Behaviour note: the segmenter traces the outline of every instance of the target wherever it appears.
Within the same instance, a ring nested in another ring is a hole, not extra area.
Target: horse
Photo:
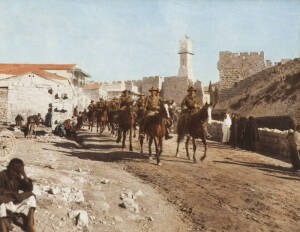
[[[176,157],[179,157],[178,153],[179,149],[180,142],[182,141],[185,136],[187,136],[187,138],[185,144],[187,158],[190,160],[189,150],[188,146],[189,144],[190,138],[192,138],[193,148],[193,160],[195,164],[197,161],[195,154],[196,154],[196,138],[200,138],[201,139],[203,144],[204,144],[204,154],[201,158],[201,162],[202,161],[206,158],[207,148],[207,144],[206,140],[207,134],[207,129],[206,129],[208,122],[209,116],[208,112],[208,108],[212,106],[206,103],[199,111],[189,116],[185,115],[182,115],[179,119],[177,127],[177,144]]]
[[[124,110],[120,110],[119,112],[118,123],[119,126],[118,131],[118,137],[116,142],[119,143],[121,140],[121,136],[122,138],[122,149],[126,148],[125,147],[126,135],[129,130],[129,151],[133,151],[132,142],[132,133],[135,121],[135,116],[132,103],[128,105],[126,106]]]
[[[97,128],[97,133],[99,130],[101,135],[102,134],[108,121],[108,111],[106,106],[103,106],[105,107],[96,111]]]
[[[94,110],[89,110],[87,114],[88,124],[88,128],[92,133],[93,126],[94,128],[94,124],[96,120],[96,111]]]
[[[32,138],[33,134],[36,136],[36,129],[40,122],[40,116],[38,115],[32,115],[27,118],[27,122],[26,127],[24,133],[24,135],[27,139],[28,137]]]
[[[119,111],[117,110],[110,110],[109,108],[108,113],[108,126],[111,133],[113,135],[117,134],[116,132],[118,129],[118,121]]]
[[[157,165],[161,166],[160,157],[163,151],[163,137],[165,136],[166,132],[166,127],[167,119],[170,117],[167,105],[162,102],[161,101],[158,113],[150,116],[147,116],[143,124],[144,131],[147,136],[148,136],[149,140],[148,139],[149,147],[149,159],[152,159],[152,148],[151,148],[153,141],[154,140],[156,151],[156,157]],[[144,136],[140,134],[140,141],[141,153],[143,153],[143,144]]]

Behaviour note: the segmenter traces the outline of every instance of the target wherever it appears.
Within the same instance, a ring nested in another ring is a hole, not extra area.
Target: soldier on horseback
[[[184,99],[181,104],[181,112],[182,114],[187,113],[189,115],[190,115],[198,111],[200,106],[197,98],[195,92],[196,94],[196,89],[192,86],[188,88],[188,94]]]
[[[161,106],[163,102],[159,95],[159,91],[158,88],[156,88],[152,87],[149,91],[151,92],[151,95],[146,98],[145,103],[146,114],[145,115],[144,124],[149,120],[149,117],[153,116],[159,113],[160,107]],[[166,127],[166,132],[165,139],[169,139],[173,137],[169,136],[169,132],[167,126]],[[143,135],[144,133],[144,125],[142,125],[140,127],[140,134]]]
[[[94,111],[95,105],[94,104],[94,100],[91,100],[90,105],[89,103],[88,108],[89,112],[90,112]]]
[[[133,103],[133,101],[130,95],[129,96],[130,91],[128,90],[124,90],[122,96],[120,98],[120,109],[123,110],[128,106]]]

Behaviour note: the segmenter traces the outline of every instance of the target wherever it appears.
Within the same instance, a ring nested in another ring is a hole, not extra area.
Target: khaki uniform
[[[136,105],[138,109],[138,110],[146,108],[145,107],[145,98],[141,98],[141,96],[137,101]]]
[[[88,107],[89,112],[90,111],[93,111],[95,107],[96,106],[92,103],[90,103]]]
[[[121,96],[120,99],[120,107],[121,109],[125,109],[125,107],[129,105],[129,104],[133,102],[132,98],[130,97],[132,96]]]
[[[161,98],[158,96],[153,96],[151,95],[146,98],[145,104],[145,108],[147,113],[146,114],[147,116],[152,115],[153,115],[159,111],[161,102]]]
[[[181,104],[181,108],[183,113],[189,113],[189,114],[197,112],[199,108],[199,102],[196,96],[193,96],[187,95],[184,99]]]

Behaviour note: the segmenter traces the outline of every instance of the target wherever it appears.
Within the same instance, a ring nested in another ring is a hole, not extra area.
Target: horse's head
[[[164,118],[168,118],[166,119],[170,118],[170,112],[169,114],[168,104],[163,102],[162,102],[160,106],[160,115]]]

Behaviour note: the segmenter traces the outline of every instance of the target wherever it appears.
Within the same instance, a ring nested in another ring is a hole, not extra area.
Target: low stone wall
[[[260,128],[259,127],[259,132],[260,140],[257,144],[257,152],[261,152],[260,153],[273,155],[279,157],[284,160],[289,160],[289,153],[288,142],[286,138],[287,136],[288,131],[281,131],[276,129]],[[211,124],[208,125],[208,131],[211,136],[212,136],[212,140],[220,142],[222,137],[222,122],[220,121],[212,120]]]

